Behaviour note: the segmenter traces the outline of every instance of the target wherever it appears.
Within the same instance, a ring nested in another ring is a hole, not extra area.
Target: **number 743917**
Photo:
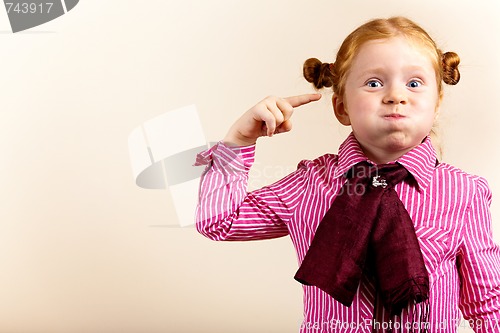
[[[7,9],[7,13],[11,13],[11,11],[20,14],[26,14],[31,13],[29,14],[42,13],[49,13],[53,5],[53,2],[39,3],[34,3],[25,2],[21,3],[5,3]]]

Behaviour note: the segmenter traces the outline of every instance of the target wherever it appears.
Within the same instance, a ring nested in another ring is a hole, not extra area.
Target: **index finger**
[[[288,97],[284,98],[292,107],[297,107],[320,99],[322,95],[318,93],[316,94],[307,94],[295,96]]]

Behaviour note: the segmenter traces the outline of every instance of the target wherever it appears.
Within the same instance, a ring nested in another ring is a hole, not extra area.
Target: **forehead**
[[[354,70],[361,68],[380,67],[388,67],[417,66],[428,69],[430,68],[434,71],[436,67],[436,58],[430,48],[422,43],[403,36],[398,36],[385,39],[379,39],[367,41],[360,46],[356,55],[353,60],[351,69]]]

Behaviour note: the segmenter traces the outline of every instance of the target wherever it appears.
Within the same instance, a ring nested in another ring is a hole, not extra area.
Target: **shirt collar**
[[[417,182],[419,189],[425,190],[429,184],[436,165],[436,152],[432,144],[430,137],[428,135],[421,144],[417,146],[399,158],[397,162],[404,166],[412,175]],[[351,167],[360,162],[366,161],[370,162],[363,152],[358,142],[353,133],[351,133],[344,142],[340,145],[338,155],[338,166],[334,173],[334,177],[339,177],[345,174]]]

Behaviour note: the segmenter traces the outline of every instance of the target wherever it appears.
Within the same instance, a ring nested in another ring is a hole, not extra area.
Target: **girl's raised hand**
[[[290,131],[292,127],[290,119],[293,113],[294,108],[320,99],[322,94],[306,94],[283,98],[272,96],[267,97],[263,100],[244,113],[231,127],[223,141],[226,144],[233,146],[245,146],[255,144],[258,137],[265,136],[271,136],[276,133],[281,133]]]

